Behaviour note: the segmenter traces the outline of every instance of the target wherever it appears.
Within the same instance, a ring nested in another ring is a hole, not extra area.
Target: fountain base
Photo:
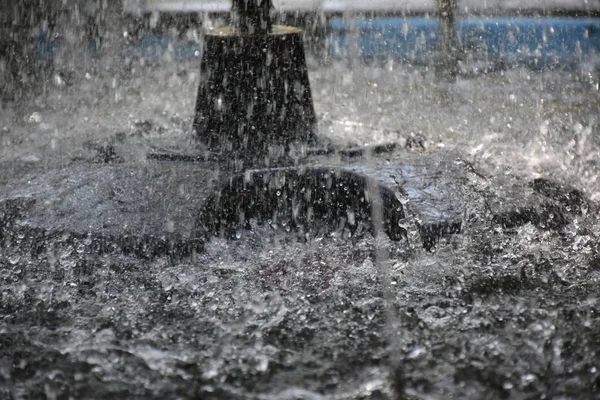
[[[236,232],[247,227],[251,219],[274,226],[290,221],[290,227],[314,236],[344,230],[353,237],[362,232],[379,233],[371,220],[371,200],[381,195],[384,233],[394,240],[403,239],[412,222],[417,221],[424,247],[433,248],[440,236],[460,231],[463,209],[459,178],[446,176],[447,168],[423,159],[419,163],[407,161],[384,165],[311,166],[249,170],[245,173],[226,178],[225,184],[221,184],[224,173],[219,173],[217,164],[204,162],[180,162],[150,163],[142,168],[123,163],[104,164],[94,163],[77,163],[21,180],[14,180],[0,188],[0,246],[16,244],[33,252],[40,252],[47,243],[56,241],[92,253],[119,252],[145,258],[167,255],[174,257],[186,256],[202,250],[204,242],[214,236],[235,237]]]

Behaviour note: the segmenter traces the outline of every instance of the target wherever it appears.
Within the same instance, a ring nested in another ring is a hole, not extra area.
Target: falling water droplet
[[[8,258],[10,264],[13,265],[17,264],[21,259],[21,256],[18,254],[17,254],[10,256],[9,259]]]

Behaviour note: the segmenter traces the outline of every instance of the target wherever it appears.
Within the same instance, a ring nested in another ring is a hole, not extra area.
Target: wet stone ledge
[[[66,167],[11,182],[0,191],[0,246],[14,246],[38,255],[57,243],[75,248],[84,253],[111,253],[118,252],[144,258],[153,258],[158,256],[185,257],[202,250],[202,245],[189,238],[193,227],[194,205],[208,195],[213,172],[207,166],[156,164],[146,166],[123,164],[112,165],[76,162]]]
[[[17,246],[38,255],[54,243],[70,245],[83,252],[106,253],[118,252],[144,258],[153,258],[158,256],[185,257],[202,251],[204,242],[216,236],[234,239],[240,230],[251,227],[252,223],[280,227],[282,235],[309,233],[313,236],[338,232],[354,238],[368,232],[376,234],[376,224],[372,224],[372,199],[380,195],[383,231],[393,240],[401,240],[406,237],[406,230],[416,225],[425,249],[433,249],[441,236],[460,232],[463,212],[462,198],[459,178],[446,177],[443,165],[423,159],[418,162],[413,161],[337,166],[314,166],[251,170],[236,175],[218,171],[211,163],[153,162],[142,165],[75,162],[65,167],[10,182],[0,190],[0,241],[3,246]]]
[[[46,251],[50,243],[61,242],[91,253],[121,253],[143,258],[153,258],[159,256],[186,257],[203,250],[204,243],[215,236],[234,240],[245,230],[262,226],[288,237],[294,235],[301,240],[335,233],[347,238],[360,237],[366,233],[375,234],[380,228],[391,240],[406,240],[408,230],[416,228],[424,249],[433,250],[442,238],[462,232],[466,207],[482,195],[491,219],[490,228],[514,229],[529,223],[541,229],[561,230],[575,218],[586,214],[590,206],[581,191],[546,179],[490,179],[482,193],[474,193],[463,171],[452,163],[421,157],[402,161],[368,161],[340,166],[312,164],[307,166],[248,170],[237,174],[220,171],[213,164],[198,162],[151,162],[142,166],[123,163],[105,164],[78,162],[63,168],[11,182],[0,189],[0,246],[16,246],[36,254]],[[377,195],[381,200],[382,222],[373,223],[373,199]]]

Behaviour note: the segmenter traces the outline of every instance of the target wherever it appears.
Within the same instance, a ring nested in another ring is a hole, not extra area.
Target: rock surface
[[[199,162],[152,162],[142,165],[76,162],[63,168],[11,183],[0,192],[4,226],[2,233],[5,240],[14,240],[20,236],[30,237],[30,246],[54,236],[88,238],[89,247],[101,251],[116,248],[142,256],[188,254],[214,235],[233,238],[238,230],[249,226],[251,220],[310,231],[313,219],[317,220],[326,231],[347,230],[353,235],[358,231],[372,230],[372,197],[378,192],[382,197],[383,226],[387,235],[396,241],[406,236],[407,226],[411,223],[406,217],[405,206],[418,227],[425,248],[431,249],[443,234],[460,232],[463,210],[459,177],[445,177],[441,165],[425,159],[417,163],[403,162],[368,165],[290,167],[248,171],[242,175],[222,176],[214,164]],[[219,187],[220,180],[226,182],[225,187]]]

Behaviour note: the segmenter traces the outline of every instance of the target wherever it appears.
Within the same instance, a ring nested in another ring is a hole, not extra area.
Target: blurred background
[[[4,100],[22,97],[22,90],[38,88],[56,72],[68,81],[76,76],[72,63],[76,57],[79,61],[98,56],[103,47],[114,55],[133,54],[156,55],[170,47],[176,56],[190,56],[201,46],[203,29],[228,24],[231,3],[226,0],[125,0],[121,1],[93,0],[1,0],[0,5],[1,59],[0,94]],[[491,28],[500,21],[503,26],[508,22],[501,18],[530,17],[538,19],[538,26],[546,17],[568,17],[579,21],[600,16],[599,1],[567,0],[485,1],[469,0],[390,1],[379,0],[368,3],[350,0],[279,0],[274,2],[272,15],[276,23],[287,24],[305,28],[307,48],[320,57],[358,55],[364,59],[395,57],[403,61],[426,63],[432,59],[432,54],[423,54],[419,49],[419,35],[435,37],[437,33],[436,17],[446,2],[453,10],[458,38],[456,45],[461,52],[474,54],[480,58],[502,58],[487,45],[503,40],[510,29],[504,26],[499,31]],[[576,57],[598,51],[598,21],[589,20],[589,33],[593,38],[576,44],[578,37],[561,37],[556,40],[570,51],[559,61],[564,64],[574,63]],[[517,42],[512,50],[509,42],[504,53],[517,52],[519,45],[526,44],[532,51],[536,44],[535,24],[530,20],[520,27],[524,32],[511,40]],[[490,25],[475,31],[473,24],[481,24],[483,20],[461,24],[460,20],[465,17],[486,17]],[[424,25],[408,28],[417,16],[429,21]],[[431,53],[438,42],[425,39],[427,50]],[[348,39],[350,31],[360,38],[353,42]],[[123,50],[127,45],[137,44],[137,49]],[[582,43],[585,47],[574,53]],[[564,29],[560,22],[556,29]],[[384,35],[375,40],[375,34]]]

